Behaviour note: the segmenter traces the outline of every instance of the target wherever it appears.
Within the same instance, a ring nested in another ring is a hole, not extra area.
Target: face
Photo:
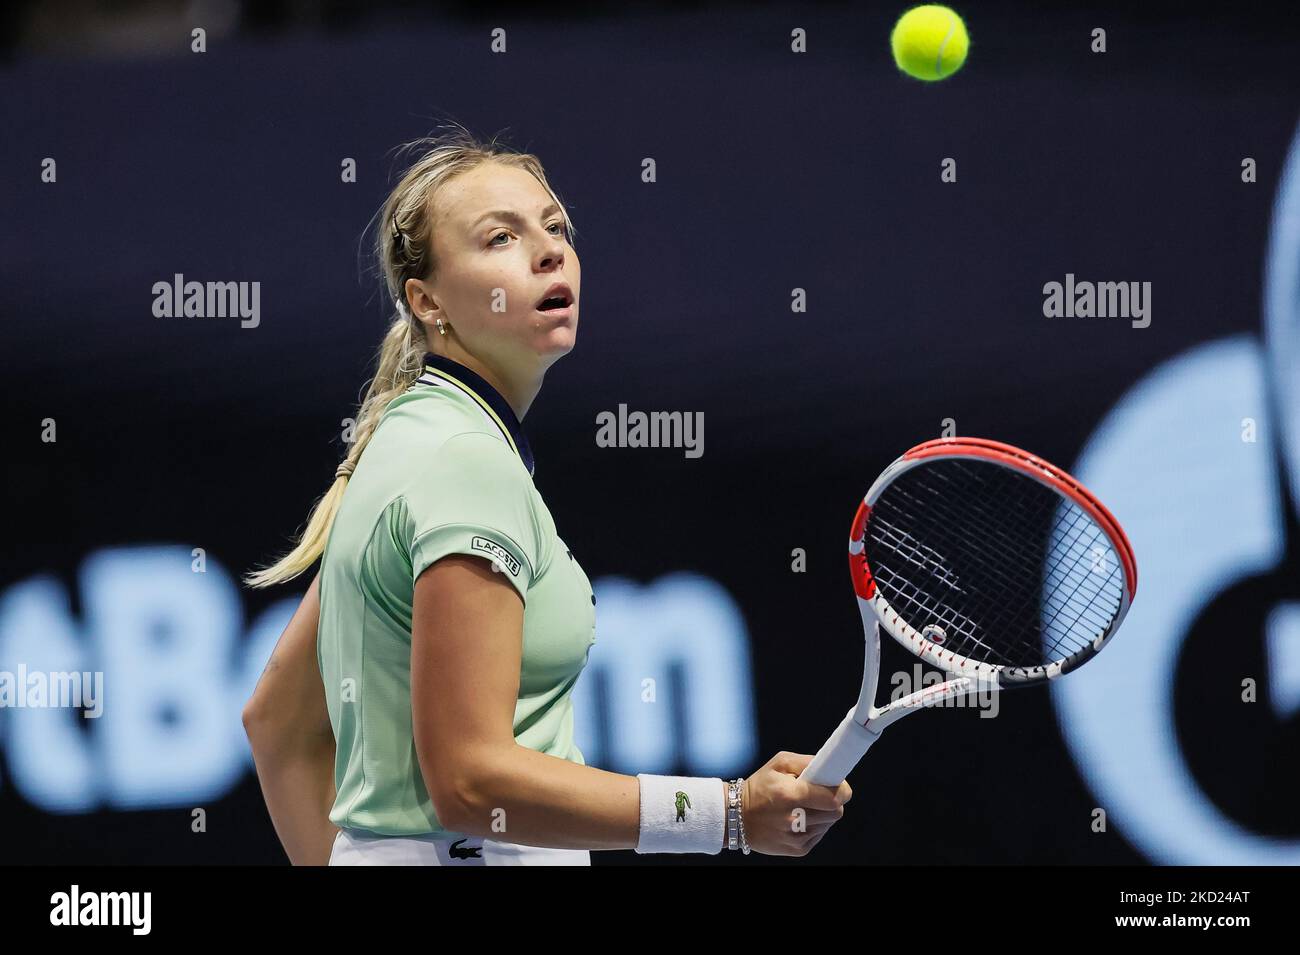
[[[458,342],[467,352],[505,371],[526,373],[544,369],[574,348],[578,321],[580,267],[577,254],[569,244],[564,217],[545,188],[527,171],[488,162],[455,178],[441,189],[435,202],[433,236],[437,273],[432,281],[407,283],[416,314],[428,323],[428,341],[439,338],[433,323],[438,317],[453,328]],[[570,305],[561,309],[540,309],[552,285],[568,284]]]

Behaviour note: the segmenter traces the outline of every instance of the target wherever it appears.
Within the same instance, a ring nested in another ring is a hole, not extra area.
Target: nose
[[[548,235],[549,243],[544,246],[538,265],[541,270],[549,270],[564,264],[564,250],[563,243],[559,241],[557,237],[552,237]]]

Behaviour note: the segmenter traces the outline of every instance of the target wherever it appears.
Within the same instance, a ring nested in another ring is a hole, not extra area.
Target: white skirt
[[[445,836],[387,836],[360,830],[340,829],[333,846],[329,866],[387,865],[392,866],[510,866],[515,865],[574,866],[590,866],[590,852],[586,850],[535,847],[475,837],[449,838]]]

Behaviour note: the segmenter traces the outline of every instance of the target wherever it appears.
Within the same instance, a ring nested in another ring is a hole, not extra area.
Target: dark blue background
[[[46,571],[69,581],[87,551],[141,541],[199,545],[237,571],[267,558],[300,524],[342,455],[337,422],[351,414],[386,322],[361,234],[389,189],[390,150],[448,116],[540,155],[578,228],[584,302],[577,349],[553,368],[525,423],[537,460],[536,482],[586,571],[645,580],[685,567],[721,581],[742,606],[753,643],[762,759],[779,749],[813,752],[855,695],[862,642],[842,555],[848,517],[870,480],[894,456],[956,419],[959,432],[1015,442],[1068,467],[1104,413],[1146,370],[1200,342],[1260,329],[1262,265],[1273,195],[1300,110],[1294,23],[1195,10],[1135,18],[1119,6],[1072,12],[964,4],[974,43],[964,71],[934,87],[899,76],[888,55],[887,33],[901,6],[726,7],[486,19],[391,13],[335,31],[254,31],[210,40],[207,54],[189,54],[187,35],[154,56],[17,55],[0,74],[4,117],[0,306],[11,524],[0,565],[0,587]],[[1004,700],[1004,717],[985,725],[968,714],[934,714],[903,724],[855,775],[851,813],[814,854],[821,862],[1135,862],[1144,859],[1117,831],[1101,837],[1059,820],[1086,816],[1095,803],[1061,742],[1045,691]],[[0,789],[9,861],[276,861],[282,858],[252,775],[211,812],[228,832],[221,840],[185,840],[185,811],[47,817]],[[1043,318],[1041,285],[1065,276],[1153,282],[1153,325]],[[197,280],[261,281],[262,324],[153,318],[151,285],[178,272]],[[594,416],[618,408],[703,411],[706,453],[596,448]],[[1300,834],[1300,821],[1248,816],[1239,822]],[[489,52],[490,27],[509,30],[509,54]],[[244,594],[249,617],[285,592]],[[1109,53],[1089,53],[1091,27],[1108,28]],[[58,444],[39,443],[39,420],[59,420]],[[825,652],[792,667],[790,647],[814,644]],[[58,186],[39,182],[44,156],[58,158]],[[1241,157],[1258,159],[1259,183],[1240,182]],[[791,28],[808,30],[808,54],[789,52]],[[789,572],[791,548],[808,549],[808,573]],[[959,182],[940,183],[940,160],[957,158]],[[359,183],[339,182],[342,158],[357,159]],[[792,288],[807,289],[808,313],[790,313]],[[645,156],[658,162],[658,182],[640,182]]]

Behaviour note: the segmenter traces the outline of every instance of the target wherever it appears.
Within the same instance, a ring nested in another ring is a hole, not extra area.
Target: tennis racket
[[[906,714],[968,696],[1046,682],[1072,671],[1100,652],[1118,629],[1134,597],[1137,583],[1135,557],[1120,524],[1086,488],[1064,471],[1023,450],[991,440],[964,437],[927,441],[907,451],[880,474],[855,512],[849,539],[849,564],[867,643],[859,699],[800,776],[816,784],[838,786],[887,727]],[[874,704],[879,673],[881,628],[922,661],[942,669],[949,678],[878,708]]]

